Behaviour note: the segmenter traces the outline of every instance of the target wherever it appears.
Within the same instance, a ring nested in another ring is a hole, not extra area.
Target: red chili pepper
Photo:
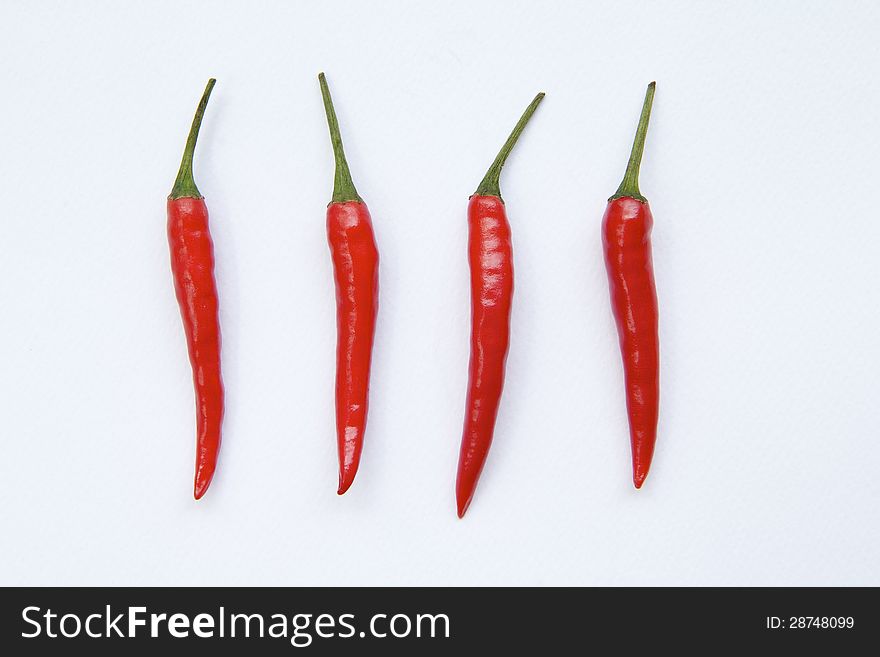
[[[500,174],[505,162],[529,120],[544,97],[540,92],[525,111],[470,200],[468,210],[472,322],[468,393],[456,484],[456,493],[458,516],[463,517],[471,501],[491,444],[504,381],[504,374],[509,342],[509,325],[513,287],[511,233],[500,191]]]
[[[371,359],[378,305],[378,253],[368,208],[356,191],[345,156],[337,119],[325,77],[321,72],[319,80],[333,148],[335,163],[335,175],[332,199],[327,211],[327,228],[336,284],[337,315],[336,423],[339,466],[338,494],[342,495],[349,489],[357,472],[362,449],[367,417]]]
[[[213,245],[209,231],[207,206],[194,181],[192,172],[193,156],[200,126],[209,97],[216,81],[210,78],[193,120],[176,181],[167,202],[168,233],[175,290],[183,321],[195,388],[197,411],[197,444],[194,489],[194,499],[200,499],[208,489],[215,471],[221,439],[221,427],[224,411],[224,394],[220,363],[220,335],[218,315],[218,296],[213,274],[214,268]]]
[[[640,194],[638,182],[640,166],[655,88],[653,81],[648,87],[633,147],[624,178],[616,193],[610,198],[604,215],[602,231],[605,260],[608,275],[613,313],[616,321],[623,360],[632,452],[633,480],[636,489],[641,487],[649,471],[656,441],[659,401],[659,352],[657,300],[653,270],[650,236],[653,220],[647,200]]]

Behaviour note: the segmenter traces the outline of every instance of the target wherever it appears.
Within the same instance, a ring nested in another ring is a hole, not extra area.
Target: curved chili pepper
[[[544,93],[539,93],[525,111],[470,200],[468,210],[472,321],[468,392],[456,483],[457,516],[463,517],[471,501],[491,444],[504,381],[505,366],[509,342],[509,326],[513,287],[513,273],[511,233],[500,191],[500,174],[505,162],[529,120],[544,97]]]
[[[633,147],[624,178],[617,191],[609,200],[603,220],[602,233],[605,259],[610,289],[613,314],[616,322],[623,361],[632,453],[633,481],[637,489],[641,487],[649,471],[655,446],[659,404],[659,351],[657,299],[654,279],[650,235],[654,221],[647,200],[640,194],[638,182],[640,166],[655,88],[653,81],[648,87]]]
[[[327,230],[333,265],[336,290],[337,312],[336,422],[339,466],[338,494],[342,495],[349,489],[356,475],[362,450],[367,416],[371,359],[378,305],[378,253],[368,208],[356,191],[345,156],[337,119],[325,76],[321,72],[319,80],[335,158],[335,174],[332,201],[327,208]]]
[[[199,500],[209,487],[215,471],[221,439],[221,427],[224,411],[224,390],[221,376],[220,357],[221,342],[218,315],[218,297],[214,277],[214,263],[213,246],[208,223],[208,212],[204,199],[194,182],[192,168],[194,151],[201,123],[209,97],[216,81],[210,78],[197,109],[188,138],[177,178],[167,202],[167,229],[171,255],[171,265],[176,295],[182,316],[193,375],[197,409],[197,432],[194,497]]]

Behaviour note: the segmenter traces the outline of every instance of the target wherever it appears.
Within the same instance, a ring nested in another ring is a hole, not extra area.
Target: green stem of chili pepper
[[[200,128],[207,104],[216,80],[211,78],[208,82],[194,117],[190,132],[186,143],[179,171],[169,198],[171,200],[183,198],[194,198],[199,199],[203,198],[194,182],[193,173],[193,156]]]
[[[325,76],[323,72],[318,76],[330,133],[335,162],[334,186],[331,203],[353,202],[363,202],[357,191],[353,182],[348,164],[345,156],[337,118]]]
[[[623,197],[630,197],[643,202],[648,202],[641,194],[639,188],[639,173],[655,90],[656,82],[651,82],[648,86],[630,157],[624,177],[615,194],[608,201]]]
[[[529,120],[546,94],[540,92],[526,109],[492,164],[477,189],[475,195],[501,197],[500,190],[500,174],[507,158],[511,152]]]

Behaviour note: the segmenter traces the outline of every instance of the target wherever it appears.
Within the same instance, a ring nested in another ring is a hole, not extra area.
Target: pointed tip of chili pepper
[[[200,462],[197,466],[194,481],[194,496],[195,500],[200,500],[206,493],[212,482],[215,470],[215,463],[206,463]]]
[[[633,473],[633,482],[636,489],[640,489],[645,481],[648,474],[647,470],[636,468]]]
[[[210,484],[210,481],[200,481],[196,480],[194,488],[194,499],[199,500],[203,497],[207,490]]]
[[[337,491],[337,495],[341,495],[345,494],[352,484],[354,480],[355,471],[346,471],[344,472],[340,472],[339,478],[339,482]]]
[[[472,492],[470,495],[464,496],[460,494],[457,494],[457,514],[460,519],[463,518],[471,502],[472,498]]]

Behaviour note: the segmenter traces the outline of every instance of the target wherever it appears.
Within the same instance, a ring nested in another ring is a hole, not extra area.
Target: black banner
[[[704,649],[746,647],[847,649],[879,640],[877,589],[809,588],[798,589],[694,588],[690,589],[458,588],[146,588],[9,588],[0,590],[1,647],[17,649],[9,655],[83,648],[93,655],[119,655],[135,649],[161,650],[163,655],[193,654],[193,650],[245,649],[248,654],[338,654],[342,651],[370,648],[389,654],[442,655],[462,648],[491,646],[493,650],[588,650],[617,645],[628,652],[687,647]]]

